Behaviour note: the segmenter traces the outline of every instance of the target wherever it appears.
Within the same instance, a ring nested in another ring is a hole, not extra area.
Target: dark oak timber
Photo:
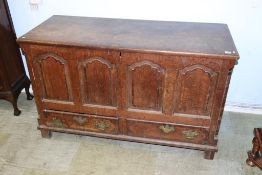
[[[22,112],[18,108],[17,103],[18,97],[24,87],[27,95],[27,100],[32,100],[33,96],[29,92],[29,88],[31,83],[26,75],[24,67],[18,45],[16,42],[16,36],[12,21],[11,15],[10,14],[8,5],[6,0],[0,0],[0,99],[4,99],[12,103],[14,110],[14,115],[17,116]]]
[[[217,136],[223,111],[231,74],[235,64],[239,57],[227,25],[221,24],[135,20],[60,16],[54,16],[17,40],[26,55],[39,115],[38,123],[43,137],[50,137],[52,131],[80,134],[108,138],[196,149],[205,151],[205,158],[212,160],[217,149]]]

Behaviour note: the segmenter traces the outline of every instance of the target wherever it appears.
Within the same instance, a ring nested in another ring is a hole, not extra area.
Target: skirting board
[[[229,112],[233,112],[244,113],[255,114],[262,115],[262,107],[258,107],[256,104],[256,106],[250,105],[251,106],[245,105],[246,106],[240,105],[233,104],[235,105],[233,105],[227,104],[226,103],[225,108],[224,110]]]

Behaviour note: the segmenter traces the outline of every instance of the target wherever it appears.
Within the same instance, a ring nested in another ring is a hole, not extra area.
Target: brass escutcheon
[[[95,123],[95,127],[100,130],[104,130],[103,131],[109,127],[109,124],[107,122],[101,121],[96,121]]]
[[[78,124],[82,126],[86,124],[88,121],[88,119],[84,117],[79,117],[81,116],[78,117],[74,116],[73,119],[74,121],[78,123]]]
[[[167,124],[165,125],[163,125],[159,126],[159,130],[160,129],[165,133],[169,133],[175,131],[175,127]]]
[[[192,139],[196,137],[197,135],[198,137],[198,132],[197,131],[187,130],[188,131],[184,131],[182,132],[185,137],[185,138],[190,139]]]

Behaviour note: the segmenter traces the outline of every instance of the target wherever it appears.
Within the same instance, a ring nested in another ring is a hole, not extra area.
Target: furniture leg
[[[21,113],[22,112],[18,109],[17,102],[19,94],[17,96],[16,94],[13,98],[12,103],[14,110],[14,114],[15,116],[19,116]]]
[[[215,153],[215,151],[205,151],[204,154],[204,158],[209,160],[213,160]]]
[[[52,136],[52,132],[49,130],[41,129],[40,131],[43,138],[51,138]]]
[[[28,80],[26,84],[25,89],[27,97],[27,100],[31,100],[35,97],[29,92],[30,85],[31,83],[29,79]]]
[[[255,128],[254,131],[254,137],[252,141],[253,147],[251,151],[248,151],[248,157],[246,161],[246,164],[252,167],[256,166],[260,168],[262,171],[262,158],[261,154],[262,148],[262,129],[260,128]]]
[[[251,151],[248,152],[248,157],[246,161],[246,164],[252,167],[254,167],[255,166],[254,159],[255,158]]]

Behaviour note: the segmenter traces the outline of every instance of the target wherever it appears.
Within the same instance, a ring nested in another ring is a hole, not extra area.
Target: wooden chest
[[[212,160],[217,149],[217,137],[231,75],[233,68],[239,57],[227,25],[220,24],[152,21],[59,16],[54,16],[17,40],[22,48],[27,60],[39,115],[39,128],[43,137],[50,137],[52,131],[72,133],[116,139],[188,148],[201,150],[205,152],[205,158]]]

